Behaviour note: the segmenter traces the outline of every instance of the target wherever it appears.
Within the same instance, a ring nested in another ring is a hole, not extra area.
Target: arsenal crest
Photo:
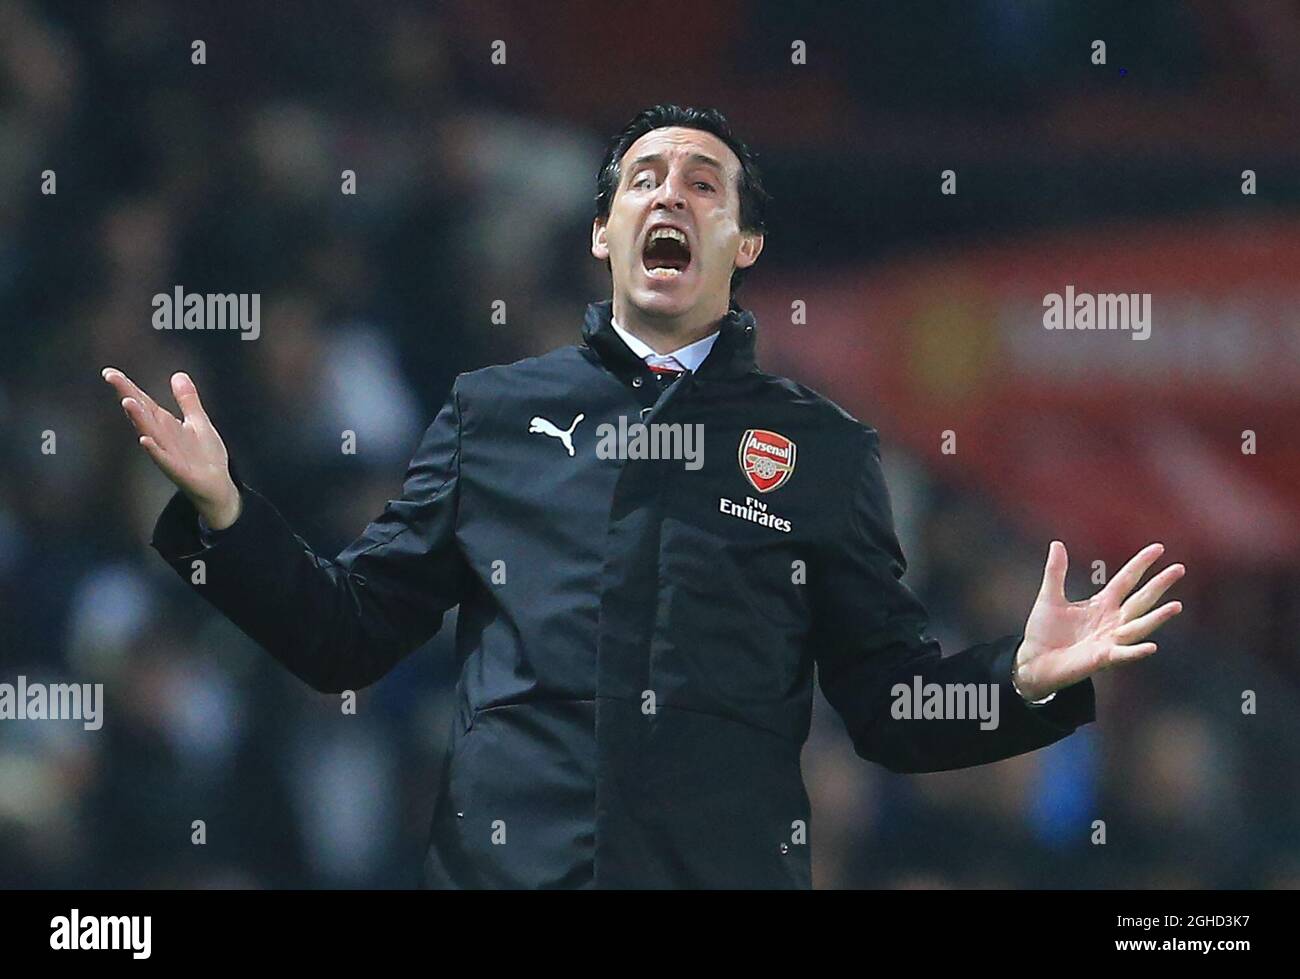
[[[794,442],[780,434],[769,430],[753,429],[745,431],[739,446],[739,463],[743,473],[753,487],[761,493],[773,491],[783,485],[790,477],[795,467],[796,447]]]

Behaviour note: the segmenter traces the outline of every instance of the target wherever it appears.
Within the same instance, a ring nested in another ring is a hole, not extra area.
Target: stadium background
[[[1117,563],[1156,538],[1190,569],[1174,594],[1187,604],[1151,661],[1098,679],[1099,721],[1050,749],[989,767],[927,776],[897,776],[855,758],[838,720],[819,697],[806,757],[817,887],[1296,887],[1300,882],[1297,628],[1300,624],[1300,285],[1300,4],[1288,3],[743,3],[543,3],[41,4],[0,0],[0,447],[0,678],[105,683],[105,726],[94,734],[64,723],[0,725],[0,886],[411,886],[423,849],[449,717],[454,622],[361,698],[357,717],[299,683],[182,587],[146,543],[171,488],[139,450],[98,369],[119,365],[172,408],[166,377],[187,369],[245,475],[320,553],[336,554],[399,489],[406,461],[456,373],[574,343],[585,302],[609,296],[608,272],[587,253],[595,170],[605,138],[641,107],[657,101],[719,106],[758,151],[774,201],[767,249],[738,298],[759,316],[761,363],[817,387],[878,427],[909,573],[947,650],[1021,628],[1052,536],[1071,549],[1070,597],[1091,594],[1090,562]],[[1065,287],[1154,293],[1152,338],[1044,332],[1040,298]],[[262,338],[152,330],[150,298],[179,284],[191,291],[261,293]],[[957,171],[958,195],[939,194],[940,170]],[[357,171],[357,196],[339,194],[341,170]],[[43,169],[57,171],[57,196],[38,193]],[[958,432],[957,455],[939,453],[941,430]],[[342,429],[357,431],[357,455],[339,453]],[[792,40],[807,41],[808,65],[790,64]],[[191,820],[206,820],[207,845],[190,844]],[[1107,845],[1089,844],[1093,819],[1106,820]],[[206,41],[207,65],[190,64],[191,40]],[[507,65],[489,62],[492,40],[507,41]],[[1259,194],[1240,193],[1245,168],[1258,172]],[[1258,433],[1259,454],[1240,453],[1244,429]],[[1245,689],[1258,693],[1259,715],[1240,712]],[[42,431],[57,432],[57,455],[39,452]],[[508,325],[491,324],[493,301],[507,302]],[[1096,38],[1108,42],[1106,65],[1089,61]]]

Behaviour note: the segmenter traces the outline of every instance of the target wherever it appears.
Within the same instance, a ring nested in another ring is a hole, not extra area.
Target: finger
[[[1144,548],[1132,557],[1111,580],[1100,594],[1102,598],[1113,599],[1117,605],[1129,593],[1150,567],[1164,551],[1164,544],[1154,543]]]
[[[1146,657],[1156,652],[1158,648],[1155,642],[1146,642],[1134,645],[1116,645],[1111,647],[1107,659],[1107,667],[1136,661]]]
[[[1068,556],[1064,544],[1059,541],[1052,541],[1049,546],[1049,551],[1040,590],[1040,597],[1065,600],[1065,593],[1064,589],[1066,574],[1068,567]]]
[[[112,386],[121,398],[126,397],[134,397],[143,404],[145,397],[144,392],[128,377],[118,369],[111,367],[106,367],[100,372],[103,379]]]
[[[121,406],[139,435],[149,437],[166,453],[169,447],[174,447],[174,440],[168,425],[168,421],[173,425],[179,424],[167,413],[163,413],[164,417],[160,418],[157,413],[151,413],[133,397],[122,398]]]
[[[121,406],[138,433],[142,435],[155,435],[157,427],[154,417],[148,413],[141,403],[135,397],[126,397],[121,400]]]
[[[1151,609],[1162,596],[1185,572],[1185,566],[1181,564],[1174,564],[1163,570],[1140,589],[1126,600],[1121,608],[1121,621],[1131,621]]]
[[[171,386],[173,394],[182,411],[185,420],[207,421],[207,416],[202,404],[196,387],[189,375],[183,372],[175,372],[171,378]]]
[[[140,445],[164,474],[175,481],[175,467],[169,454],[152,438],[146,435],[142,435],[137,439]]]
[[[1117,628],[1114,632],[1115,639],[1122,643],[1130,643],[1142,638],[1149,634],[1161,625],[1182,611],[1182,602],[1173,601],[1128,623]]]
[[[161,410],[153,399],[120,370],[108,366],[101,372],[101,376],[115,388],[120,398],[132,397],[143,407],[146,412],[156,417]]]
[[[142,435],[138,437],[138,442],[155,461],[161,465],[162,460],[166,458],[167,454],[152,437],[146,435]]]

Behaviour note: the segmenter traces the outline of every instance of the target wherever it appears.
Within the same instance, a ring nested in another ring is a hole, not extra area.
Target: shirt
[[[717,331],[693,343],[667,354],[659,354],[643,341],[624,329],[611,316],[611,325],[616,333],[638,357],[645,360],[650,367],[667,367],[676,370],[696,371],[711,351],[719,335]]]

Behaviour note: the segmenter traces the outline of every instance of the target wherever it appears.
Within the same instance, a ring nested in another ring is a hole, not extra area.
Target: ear
[[[605,220],[597,217],[593,222],[591,252],[595,259],[606,262],[609,258],[609,249],[606,234]]]
[[[762,250],[764,243],[764,235],[756,233],[742,233],[742,240],[735,261],[735,267],[743,269],[748,268],[754,264]]]

